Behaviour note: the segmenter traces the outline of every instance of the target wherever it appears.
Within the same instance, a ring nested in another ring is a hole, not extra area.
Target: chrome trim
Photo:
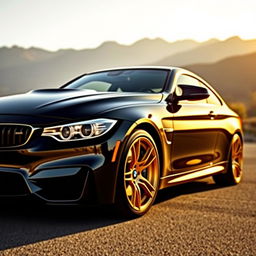
[[[85,140],[92,139],[100,137],[104,135],[113,128],[113,127],[117,122],[117,120],[115,120],[107,118],[99,118],[95,119],[91,119],[89,120],[72,123],[69,123],[61,125],[54,126],[48,127],[44,127],[43,131],[41,135],[42,136],[51,137],[58,141],[59,142],[68,142]],[[81,125],[84,123],[90,123],[94,128],[94,124],[93,121],[99,121],[101,120],[105,120],[110,121],[111,125],[110,126],[106,131],[99,135],[93,136],[91,134],[88,136],[83,136],[82,138],[67,140],[62,140],[54,136],[59,135],[59,132],[53,132],[50,134],[44,133],[45,129],[52,129],[61,128],[66,126],[70,126]]]
[[[200,171],[191,173],[184,175],[178,177],[170,180],[169,179],[168,184],[177,183],[184,181],[195,179],[205,176],[212,175],[216,173],[222,172],[225,168],[222,166],[218,166],[220,165],[204,169]]]
[[[70,138],[74,136],[74,131],[75,133],[74,128],[75,127],[69,126],[63,126],[60,128],[60,132],[58,133],[62,140],[65,141],[69,141]],[[64,131],[62,130],[66,127],[68,127],[70,129],[70,133],[68,137],[66,138],[64,137],[62,132]],[[42,134],[44,137],[43,133]]]
[[[13,148],[17,148],[23,146],[28,143],[28,142],[31,138],[35,130],[41,129],[39,128],[35,128],[32,126],[27,124],[15,123],[0,123],[0,126],[8,125],[25,126],[32,128],[31,129],[30,135],[29,135],[27,140],[22,144],[14,146],[1,147],[0,145],[0,150],[3,149]]]
[[[203,168],[199,168],[192,170],[187,171],[185,172],[181,172],[173,174],[168,175],[160,178],[160,180],[163,180],[178,176],[182,176],[187,175],[193,173],[199,172],[203,170],[208,169],[213,167],[218,166],[225,164],[229,163],[227,162],[229,161],[224,161],[217,163],[213,165],[213,163],[211,163],[207,166]]]
[[[169,133],[174,132],[174,129],[172,128],[163,128],[164,131]]]
[[[168,140],[168,138],[166,134],[166,133],[170,133],[174,132],[174,129],[172,128],[163,128],[164,134],[164,136],[166,140],[167,144],[170,144],[168,145],[172,144],[172,141]]]

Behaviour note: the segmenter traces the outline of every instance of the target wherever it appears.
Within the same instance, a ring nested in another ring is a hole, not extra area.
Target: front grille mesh
[[[20,125],[6,124],[4,125],[0,124],[0,147],[13,147],[22,145],[26,143],[29,138],[32,131],[32,129],[30,126]]]

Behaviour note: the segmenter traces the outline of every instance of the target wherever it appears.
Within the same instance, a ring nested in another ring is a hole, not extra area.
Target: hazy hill
[[[197,63],[211,63],[216,62],[225,58],[237,55],[241,55],[256,52],[256,40],[243,40],[238,37],[233,37],[223,41],[219,41],[206,45],[202,45],[194,49],[175,54],[171,54],[163,59],[152,64],[157,65],[167,65],[180,66],[189,65]]]
[[[144,39],[138,41],[131,45],[122,45],[113,41],[108,41],[103,43],[97,48],[77,50],[71,49],[65,49],[52,52],[34,47],[26,49],[21,47],[16,46],[10,47],[12,48],[4,47],[0,48],[0,68],[10,67],[43,61],[56,58],[60,60],[67,59],[81,59],[85,64],[90,65],[97,62],[97,66],[111,64],[116,62],[119,64],[120,62],[127,63],[131,63],[136,62],[140,64],[144,62],[148,63],[154,61],[156,61],[170,53],[174,54],[194,48],[200,45],[198,42],[191,40],[178,41],[171,43],[159,38],[151,39],[144,38]],[[104,57],[108,57],[110,59],[105,59]]]
[[[4,47],[0,48],[0,69],[5,68],[23,65],[39,61],[48,59],[53,57],[57,54],[56,53],[50,52],[45,50],[32,47],[33,48],[26,49],[16,46],[14,46],[10,48]]]
[[[251,54],[240,56],[234,56],[212,64],[202,64],[186,66],[186,68],[198,74],[204,78],[216,88],[224,97],[228,101],[243,101],[248,103],[250,99],[251,93],[256,90],[256,52]]]
[[[223,91],[225,96],[231,98],[241,97],[246,100],[248,95],[255,85],[254,80],[253,67],[255,67],[255,62],[254,55],[242,56],[224,60],[218,63],[209,65],[207,63],[226,58],[232,56],[252,52],[256,52],[256,40],[241,40],[238,36],[224,41],[214,39],[201,43],[190,40],[179,41],[171,43],[163,40],[159,38],[155,39],[142,39],[129,46],[119,44],[115,42],[106,42],[94,49],[85,49],[81,50],[67,49],[51,52],[36,48],[25,49],[17,46],[9,48],[5,47],[0,48],[0,94],[3,95],[24,92],[33,89],[51,87],[57,87],[76,76],[89,71],[97,69],[120,66],[139,65],[147,63],[152,63],[168,65],[186,66],[189,64],[197,64],[187,67],[202,75]],[[171,56],[167,62],[158,62],[166,56]],[[206,63],[199,66],[197,63]]]
[[[190,40],[179,41],[170,43],[159,38],[157,39],[142,39],[129,46],[119,44],[115,42],[106,42],[94,49],[75,50],[71,49],[64,50],[60,50],[56,52],[51,52],[36,48],[25,49],[20,47],[7,48],[7,47],[0,48],[0,94],[8,94],[26,91],[33,88],[46,87],[55,87],[60,85],[73,77],[92,70],[97,69],[119,66],[140,65],[143,63],[149,63],[157,60],[171,53],[176,53],[197,47],[200,43]]]

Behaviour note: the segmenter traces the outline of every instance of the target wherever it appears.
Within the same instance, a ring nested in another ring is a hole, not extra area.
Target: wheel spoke
[[[145,169],[152,164],[152,163],[156,158],[155,154],[155,150],[152,146],[151,148],[148,148],[144,156],[143,155],[143,159],[137,164],[139,165],[141,170]]]
[[[132,170],[129,171],[125,173],[125,178],[124,176],[125,181],[129,181],[132,180]]]
[[[237,142],[238,144],[238,140],[237,140],[233,143],[232,152],[232,156],[233,158],[237,155],[236,154],[238,147]]]
[[[235,142],[232,148],[232,158],[233,160],[236,156],[236,151]]]
[[[242,156],[242,147],[240,139],[237,139],[234,143],[232,149],[232,159],[240,159]]]
[[[140,139],[136,142],[138,143],[134,143],[136,144],[134,145],[136,154],[135,156],[136,162],[138,162],[140,155],[141,144]]]
[[[144,191],[147,195],[148,196],[151,198],[153,197],[153,193],[151,192],[155,192],[156,189],[153,186],[147,179],[142,176],[141,176],[139,180],[138,184]]]
[[[140,165],[140,167],[142,170],[148,168],[153,162],[156,158],[156,156],[151,154],[151,157],[148,158],[147,161],[143,161]]]
[[[140,210],[141,204],[141,192],[139,187],[135,182],[136,189],[137,187],[136,191],[137,195],[136,196],[136,205]]]
[[[240,162],[242,158],[242,147],[240,139],[237,139],[234,144],[233,147],[232,157],[234,162],[236,162],[235,165],[235,166],[239,165],[240,170],[241,169],[240,164]]]
[[[236,145],[236,150],[237,152],[240,146],[240,140],[238,138],[235,145]]]
[[[138,161],[140,156],[140,149],[141,145],[140,144],[140,140],[139,140],[132,146],[131,151],[132,149],[132,157],[131,168],[135,168],[134,167]]]
[[[133,205],[139,209],[140,209],[141,205],[141,192],[139,186],[134,182],[131,183],[133,187],[133,192],[131,201]]]
[[[235,153],[235,157],[237,158],[241,158],[242,156],[242,149],[240,145],[239,147]]]
[[[236,177],[240,177],[241,172],[241,168],[240,164],[236,161],[233,161],[232,166],[233,164],[234,175],[235,173]]]
[[[242,148],[240,146],[236,152],[237,155],[241,155],[242,151]]]
[[[136,188],[134,183],[132,182],[130,183],[132,190],[132,196],[131,201],[133,205],[135,205],[137,193],[136,192]]]
[[[154,148],[152,147],[153,148],[148,148],[143,157],[143,158],[139,163],[140,165],[144,164],[148,161],[151,156],[153,152]]]

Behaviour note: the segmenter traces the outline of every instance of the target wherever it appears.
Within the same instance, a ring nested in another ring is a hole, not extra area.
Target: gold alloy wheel
[[[145,137],[138,137],[134,141],[129,148],[125,161],[124,183],[126,196],[130,205],[132,209],[139,213],[145,212],[149,207],[152,203],[155,198],[158,189],[159,177],[159,158],[158,153],[156,147],[149,138]]]
[[[240,136],[236,134],[233,138],[232,143],[232,149],[231,147],[232,153],[232,170],[235,183],[239,183],[242,177],[242,170],[243,152],[243,147],[242,142]]]

